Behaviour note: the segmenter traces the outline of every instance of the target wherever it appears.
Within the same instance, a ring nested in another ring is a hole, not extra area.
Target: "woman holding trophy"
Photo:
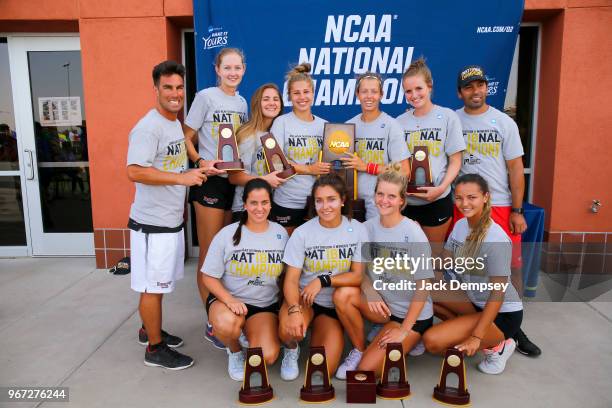
[[[450,194],[451,184],[458,174],[461,165],[462,151],[466,149],[459,118],[454,111],[434,104],[431,99],[433,91],[433,80],[431,72],[423,59],[419,58],[410,65],[403,75],[402,82],[407,102],[413,107],[396,118],[402,127],[408,149],[414,155],[416,147],[425,147],[427,151],[425,159],[428,163],[430,186],[416,186],[416,192],[410,193],[408,199],[408,205],[402,213],[420,224],[431,243],[443,243],[453,215],[453,201]],[[416,180],[410,180],[412,184]]]

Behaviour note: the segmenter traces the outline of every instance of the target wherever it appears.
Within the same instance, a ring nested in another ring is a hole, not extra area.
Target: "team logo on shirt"
[[[263,277],[274,278],[279,276],[283,269],[282,258],[284,250],[265,250],[237,249],[232,252],[228,265],[228,274],[235,276]],[[257,283],[257,278],[249,285],[262,286]]]
[[[248,281],[247,285],[258,286],[264,286],[265,284],[265,283],[258,275],[255,279],[251,280]]]
[[[343,244],[335,245],[331,247],[327,246],[320,246],[306,247],[305,252],[304,269],[316,274],[323,272],[336,270],[339,274],[350,270],[351,261],[357,249],[357,243],[351,243],[349,244]]]
[[[357,155],[365,162],[369,162],[376,163],[380,165],[385,165],[385,138],[356,138],[355,147]]]
[[[291,160],[301,163],[311,164],[318,159],[319,152],[321,151],[323,144],[323,136],[301,135],[289,135],[287,138],[287,157]]]
[[[463,162],[464,165],[477,165],[481,163],[481,160],[477,157],[471,154],[464,153]]]

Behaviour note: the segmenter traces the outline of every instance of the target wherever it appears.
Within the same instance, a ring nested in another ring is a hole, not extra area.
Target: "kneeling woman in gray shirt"
[[[271,186],[263,179],[253,179],[246,184],[243,192],[244,212],[239,222],[228,225],[215,236],[210,246],[201,271],[204,275],[204,280],[211,293],[207,299],[206,307],[209,320],[212,324],[214,335],[227,346],[228,358],[228,372],[231,378],[237,381],[242,381],[244,376],[244,355],[238,340],[243,329],[251,347],[262,347],[267,366],[273,364],[277,359],[280,345],[278,334],[279,291],[277,280],[283,269],[282,259],[288,236],[284,228],[278,224],[268,220],[271,207]]]
[[[299,348],[296,343],[303,339],[312,322],[311,346],[325,346],[328,367],[330,374],[336,371],[342,353],[344,341],[344,321],[341,322],[336,312],[342,300],[335,294],[346,287],[352,287],[358,291],[362,278],[361,243],[367,239],[367,234],[361,223],[341,215],[347,196],[346,185],[338,175],[330,174],[319,177],[315,182],[312,189],[317,216],[296,229],[287,243],[283,261],[287,266],[283,289],[285,298],[279,314],[279,332],[281,340],[287,345],[281,367],[281,379],[292,380],[299,376],[298,362]]]

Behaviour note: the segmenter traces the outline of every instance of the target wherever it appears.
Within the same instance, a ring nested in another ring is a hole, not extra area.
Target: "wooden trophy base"
[[[407,188],[407,192],[410,193],[425,193],[425,191],[421,190],[418,189],[421,187],[434,187],[434,184],[432,183],[427,183],[422,185],[408,184]]]
[[[238,160],[239,161],[222,162],[218,162],[214,164],[214,167],[218,169],[219,170],[244,170],[244,165],[242,161]]]
[[[394,383],[396,384],[388,384],[384,386],[381,384],[377,384],[376,391],[377,395],[384,399],[404,399],[410,397],[410,386],[408,383],[404,384]]]
[[[268,386],[266,387],[254,387],[247,391],[241,389],[239,392],[239,403],[246,405],[257,405],[265,403],[273,399],[274,398],[272,386]]]
[[[317,386],[313,386],[309,388],[302,387],[300,391],[300,399],[305,402],[310,403],[320,403],[330,401],[335,398],[335,391],[333,386],[326,387],[321,385]]]
[[[294,167],[292,166],[288,168],[277,174],[277,177],[284,179],[288,179],[292,177],[297,173]]]
[[[365,200],[363,199],[353,199],[354,200],[351,200],[352,216],[354,220],[355,219],[360,222],[365,222],[366,213]]]
[[[470,395],[468,392],[460,393],[458,389],[448,387],[443,391],[437,386],[434,388],[433,399],[444,404],[454,405],[459,406],[466,406],[470,404]]]
[[[376,381],[374,371],[360,371],[347,371],[346,384],[346,392],[347,396],[346,401],[348,403],[359,403],[366,404],[364,403],[372,404],[376,403]]]

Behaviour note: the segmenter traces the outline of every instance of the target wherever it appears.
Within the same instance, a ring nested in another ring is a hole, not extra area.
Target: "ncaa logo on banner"
[[[226,46],[228,43],[228,31],[223,31],[223,27],[217,27],[209,26],[207,32],[208,30],[208,37],[202,37],[203,42],[204,46],[204,50],[212,49]]]

